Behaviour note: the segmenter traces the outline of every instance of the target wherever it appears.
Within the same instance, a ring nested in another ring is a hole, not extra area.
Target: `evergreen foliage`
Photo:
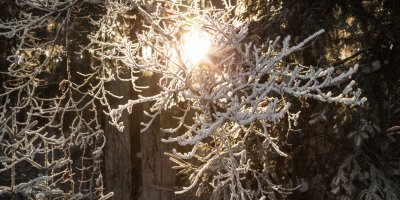
[[[61,0],[54,1],[32,0],[18,0],[14,2],[1,2],[0,6],[9,12],[0,14],[0,34],[2,45],[0,109],[0,194],[6,198],[51,199],[109,199],[114,194],[104,188],[103,152],[106,141],[104,120],[122,133],[126,125],[122,122],[123,112],[131,113],[134,105],[151,104],[150,110],[144,110],[143,132],[152,128],[153,122],[164,113],[171,113],[168,123],[161,124],[160,130],[166,135],[162,142],[176,144],[176,148],[165,153],[175,165],[177,176],[182,179],[174,190],[177,197],[184,195],[213,199],[275,199],[280,198],[311,199],[396,199],[400,196],[398,146],[399,80],[396,65],[400,64],[399,47],[399,7],[395,1],[313,1],[271,0],[225,1],[211,1]],[[110,85],[125,82],[139,95],[126,97],[117,95]],[[157,82],[145,85],[147,76],[155,77]],[[281,39],[278,35],[290,35]]]

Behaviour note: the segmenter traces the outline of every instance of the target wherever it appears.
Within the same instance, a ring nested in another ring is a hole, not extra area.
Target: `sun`
[[[190,30],[190,31],[183,35],[182,40],[182,53],[185,64],[187,64],[190,66],[194,66],[198,64],[201,60],[205,58],[210,48],[212,43],[210,34],[200,29],[195,28]]]

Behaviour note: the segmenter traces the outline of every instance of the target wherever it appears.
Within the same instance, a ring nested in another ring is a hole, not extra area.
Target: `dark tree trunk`
[[[141,134],[142,166],[142,200],[161,200],[172,199],[173,192],[172,188],[175,184],[175,172],[172,168],[172,164],[168,157],[164,155],[164,152],[171,152],[171,146],[161,142],[161,138],[165,138],[167,136],[159,130],[160,126],[164,127],[168,125],[170,122],[168,113],[164,113],[154,121],[152,127],[148,130]],[[142,81],[142,85],[154,85],[159,80],[154,76],[153,76]],[[148,103],[142,106],[142,110],[148,111],[152,104]],[[150,95],[155,91],[146,91],[143,95]],[[148,121],[148,117],[143,117],[141,121]]]
[[[135,191],[131,190],[135,187],[132,186],[132,162],[131,143],[130,136],[132,131],[130,124],[130,117],[126,111],[121,118],[121,119],[124,124],[125,128],[123,133],[119,132],[116,128],[108,123],[108,119],[105,119],[105,134],[106,138],[105,157],[105,166],[106,174],[105,172],[106,188],[109,191],[113,191],[114,193],[113,199],[120,200],[129,200],[133,199],[133,195]],[[124,96],[129,98],[130,92],[126,89],[131,87],[130,83],[122,82],[114,82],[110,84],[109,90],[114,92],[115,94]],[[114,103],[113,106],[117,106]]]

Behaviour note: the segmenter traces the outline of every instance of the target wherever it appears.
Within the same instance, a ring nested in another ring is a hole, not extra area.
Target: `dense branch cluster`
[[[312,98],[320,101],[356,105],[362,104],[366,99],[361,97],[361,90],[354,89],[355,81],[349,81],[358,66],[339,73],[332,67],[322,68],[308,67],[289,62],[288,57],[324,32],[318,31],[294,46],[290,46],[290,37],[268,41],[262,45],[253,43],[247,34],[249,23],[235,17],[235,6],[226,1],[222,2],[222,8],[207,8],[195,1],[188,5],[176,1],[150,2],[128,1],[122,3],[118,1],[107,1],[104,5],[97,1],[54,1],[48,2],[28,0],[20,2],[21,9],[28,10],[18,18],[0,22],[0,35],[18,38],[18,44],[9,58],[11,65],[4,73],[7,77],[4,87],[5,91],[0,95],[2,100],[0,121],[1,173],[7,172],[11,178],[10,186],[1,186],[0,193],[18,193],[39,198],[47,196],[77,198],[108,198],[111,194],[104,194],[101,167],[101,155],[106,141],[99,119],[102,112],[109,116],[110,123],[122,132],[125,125],[120,121],[123,111],[131,112],[134,105],[151,101],[152,107],[144,112],[150,119],[143,123],[143,131],[152,127],[152,121],[165,111],[173,111],[176,115],[170,117],[176,126],[161,128],[171,136],[161,141],[179,144],[179,148],[167,153],[180,173],[187,175],[188,185],[175,193],[179,194],[194,190],[200,196],[205,189],[210,188],[214,199],[264,199],[276,191],[284,193],[296,189],[297,184],[287,189],[270,179],[269,169],[256,167],[249,155],[249,138],[262,139],[263,149],[284,156],[288,156],[281,148],[281,138],[273,136],[270,131],[279,121],[288,120],[289,126],[296,125],[300,112],[291,107],[291,99]],[[83,9],[89,3],[100,3],[106,13],[97,19],[90,18],[93,29],[88,37],[90,41],[87,46],[80,46],[78,50],[72,48],[70,32],[75,19],[82,15]],[[206,55],[197,63],[189,59],[184,46],[184,34],[193,30],[209,36],[211,45]],[[117,80],[129,82],[139,95],[137,99],[131,99],[115,108],[110,105],[110,99],[118,97],[106,88],[106,84]],[[89,52],[93,59],[84,69],[73,68],[74,58],[80,58],[71,51]],[[26,181],[16,180],[16,170],[22,166],[36,168],[40,173]],[[56,85],[57,92],[53,95],[45,92],[53,83],[49,82],[48,75],[54,73],[60,67],[65,74]],[[159,81],[153,85],[140,85],[138,81],[144,72],[157,76]],[[131,20],[142,20],[143,30],[134,32],[123,27]],[[140,95],[143,90],[153,90],[161,91],[151,96]],[[44,29],[51,30],[45,39],[36,34]],[[329,89],[343,84],[348,84],[339,91]],[[79,161],[72,161],[72,154],[79,154]],[[40,15],[26,12],[39,11]]]
[[[270,146],[280,155],[287,156],[279,147],[279,138],[271,137],[269,130],[276,122],[288,117],[292,123],[297,120],[298,113],[290,110],[290,102],[286,100],[287,95],[299,98],[313,98],[321,101],[343,103],[349,105],[360,105],[366,98],[360,98],[360,90],[353,91],[354,81],[350,82],[342,91],[335,94],[329,91],[322,91],[328,87],[336,86],[346,81],[357,70],[357,66],[339,74],[332,68],[318,69],[285,62],[287,56],[303,47],[307,43],[323,33],[323,29],[293,47],[289,45],[290,37],[286,37],[281,43],[279,38],[261,47],[245,41],[247,32],[247,24],[230,15],[231,7],[227,6],[224,10],[201,10],[189,7],[184,14],[190,13],[191,25],[180,24],[188,16],[182,16],[178,6],[172,5],[177,9],[167,17],[171,22],[165,22],[162,12],[144,13],[145,23],[149,29],[138,35],[137,43],[122,38],[117,48],[120,55],[114,59],[119,59],[127,66],[152,72],[160,75],[158,85],[161,89],[160,93],[153,96],[140,97],[110,111],[111,122],[122,130],[123,124],[118,122],[124,109],[130,111],[133,105],[147,101],[154,101],[153,106],[147,114],[151,120],[143,123],[145,130],[151,127],[152,121],[165,110],[173,110],[178,111],[176,116],[172,116],[170,120],[176,120],[176,127],[161,130],[175,136],[162,140],[166,142],[175,142],[182,146],[188,146],[185,152],[174,150],[170,156],[182,173],[189,173],[190,185],[177,192],[182,194],[198,186],[197,194],[201,194],[202,187],[207,187],[207,179],[212,186],[214,198],[219,199],[224,194],[234,199],[252,199],[268,195],[272,191],[287,192],[287,189],[274,184],[268,177],[268,168],[261,171],[252,168],[251,162],[246,153],[247,138],[261,135],[266,149]],[[182,43],[177,32],[183,26],[212,35],[212,45],[205,59],[197,64],[185,60],[185,52],[180,52]],[[256,180],[258,187],[252,187],[244,184],[245,179]],[[141,49],[150,47],[152,54],[140,55]]]
[[[0,26],[0,35],[10,38],[15,37],[16,45],[8,59],[11,64],[6,71],[1,71],[7,77],[3,84],[4,91],[0,95],[1,100],[0,131],[1,165],[0,170],[4,178],[10,180],[9,185],[1,185],[0,193],[14,195],[19,194],[27,198],[46,199],[47,197],[76,199],[89,198],[102,198],[108,196],[103,194],[103,184],[101,168],[102,160],[102,153],[105,142],[105,137],[102,130],[98,112],[102,112],[96,106],[101,101],[107,101],[103,91],[106,76],[101,73],[105,69],[100,66],[90,66],[92,73],[85,74],[74,67],[75,63],[70,59],[78,57],[72,50],[71,44],[74,38],[69,38],[73,21],[79,14],[79,9],[83,9],[84,3],[76,0],[66,1],[28,1],[19,1],[20,15],[12,19],[2,19]]]

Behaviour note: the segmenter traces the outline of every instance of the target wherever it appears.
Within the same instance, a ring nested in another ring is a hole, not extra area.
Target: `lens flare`
[[[182,53],[185,64],[189,64],[191,66],[198,64],[201,60],[205,58],[208,50],[210,49],[211,45],[211,38],[209,34],[199,29],[192,29],[183,36],[182,39],[183,44],[182,47]]]

